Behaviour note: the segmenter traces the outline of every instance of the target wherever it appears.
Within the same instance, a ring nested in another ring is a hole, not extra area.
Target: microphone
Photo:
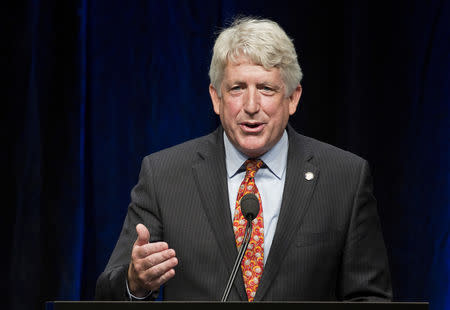
[[[244,217],[247,220],[247,224],[244,235],[244,239],[239,251],[225,289],[221,301],[223,302],[227,301],[227,300],[240,265],[249,243],[252,231],[252,222],[257,216],[259,212],[260,208],[259,201],[255,194],[250,193],[243,196],[240,201],[241,211]]]
[[[240,201],[241,209],[241,211],[245,219],[249,222],[256,218],[260,210],[259,201],[255,194],[251,193],[250,193],[243,196]]]

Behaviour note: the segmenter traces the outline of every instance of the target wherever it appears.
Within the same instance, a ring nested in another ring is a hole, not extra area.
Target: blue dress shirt
[[[260,194],[262,203],[264,224],[264,263],[265,265],[273,239],[280,211],[285,181],[288,149],[288,138],[286,129],[281,138],[274,147],[259,158],[265,163],[257,172],[255,176],[255,182]],[[224,132],[224,141],[226,165],[228,180],[228,188],[230,211],[233,220],[238,189],[245,176],[245,167],[243,168],[244,162],[249,158],[235,148]]]

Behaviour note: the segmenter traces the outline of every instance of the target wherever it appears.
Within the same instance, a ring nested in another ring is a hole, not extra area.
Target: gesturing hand
[[[142,224],[138,224],[136,227],[138,237],[133,246],[130,265],[128,271],[128,283],[130,291],[135,297],[142,297],[147,295],[149,291],[156,290],[176,274],[174,268],[178,263],[174,249],[169,249],[167,242],[159,242],[149,243],[150,238],[150,234],[147,228]]]

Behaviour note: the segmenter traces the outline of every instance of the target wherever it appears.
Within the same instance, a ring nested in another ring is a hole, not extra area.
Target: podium
[[[209,309],[219,310],[226,309],[240,310],[249,309],[255,310],[258,307],[282,307],[283,310],[299,309],[304,310],[429,310],[429,303],[425,302],[254,302],[250,303],[246,302],[210,302],[188,301],[184,302],[174,301],[128,302],[81,301],[54,301],[45,303],[45,310],[135,310],[146,310],[150,309],[154,310],[185,309]]]

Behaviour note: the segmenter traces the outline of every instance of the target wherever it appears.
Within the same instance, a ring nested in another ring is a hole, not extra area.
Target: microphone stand
[[[231,273],[229,278],[225,289],[221,300],[223,302],[227,301],[230,292],[237,273],[241,264],[241,262],[248,246],[250,239],[252,231],[252,221],[247,221],[247,224],[244,236],[244,239],[242,244],[240,248]]]

